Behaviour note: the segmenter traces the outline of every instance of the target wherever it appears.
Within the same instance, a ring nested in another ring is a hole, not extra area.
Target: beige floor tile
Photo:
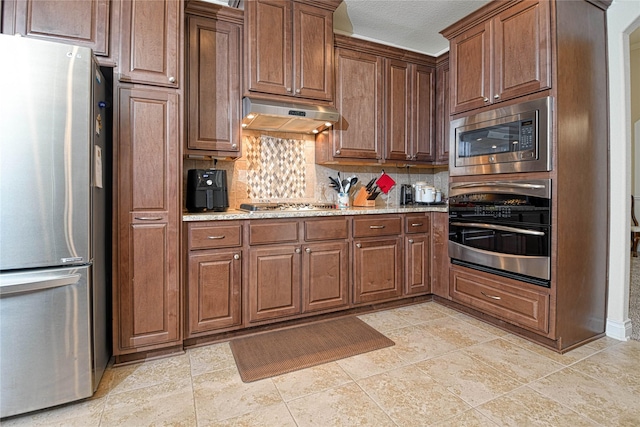
[[[193,386],[198,424],[208,425],[223,420],[243,415],[282,402],[282,399],[272,380],[268,379],[247,383],[243,383],[235,367],[207,373],[193,377]]]
[[[553,372],[563,368],[563,366],[546,357],[527,350],[504,339],[500,338],[492,341],[483,343],[464,349],[465,353],[487,364],[500,372],[509,376],[525,384],[543,377]]]
[[[449,317],[435,320],[422,325],[427,332],[451,344],[457,349],[468,347],[479,343],[495,339],[496,335],[474,326],[467,322],[461,320],[455,317]]]
[[[333,362],[285,374],[272,378],[273,381],[285,402],[307,395],[319,392],[327,389],[336,387],[353,381],[351,377],[335,362]]]
[[[393,422],[373,400],[354,383],[349,384],[290,401],[287,405],[296,422],[298,427],[315,426],[319,427],[336,426],[392,426],[396,426]]]
[[[639,406],[640,404],[640,342],[636,341],[627,341],[615,346],[609,347],[572,366],[574,369],[587,374],[600,380],[619,387],[623,387],[639,396]]]
[[[426,324],[407,327],[388,332],[385,335],[395,342],[395,346],[392,347],[393,351],[402,359],[409,363],[414,363],[423,360],[439,356],[457,349],[456,345],[446,339],[430,334],[426,328]]]
[[[397,424],[403,426],[420,426],[433,424],[460,414],[468,410],[470,406],[413,365],[396,369],[385,373],[359,380],[358,384],[391,418]]]
[[[100,427],[121,426],[143,426],[160,425],[183,426],[195,426],[196,422],[194,402],[191,382],[189,378],[178,381],[168,382],[109,395],[102,417]]]
[[[433,426],[440,427],[498,427],[498,424],[493,422],[483,415],[474,409],[465,412],[461,415],[456,416],[436,424]]]
[[[4,419],[0,423],[1,427],[61,426],[70,427],[86,427],[99,426],[101,418],[106,402],[106,396],[98,399],[89,399],[60,406],[44,411],[40,411]]]
[[[564,426],[579,427],[583,426],[596,427],[597,425],[568,408],[551,399],[539,394],[525,386],[510,393],[480,406],[476,409],[501,426],[526,427],[540,426],[557,427]]]
[[[296,427],[296,424],[284,401],[276,404],[262,408],[252,412],[236,417],[221,421],[217,421],[212,423],[205,423],[199,422],[197,427]]]
[[[119,393],[162,383],[181,380],[190,377],[190,363],[189,358],[186,354],[178,355],[150,361],[108,369],[103,376],[104,386],[108,389],[110,394]]]
[[[392,311],[403,319],[409,324],[414,325],[438,319],[446,318],[448,315],[442,311],[436,308],[437,303],[430,302],[419,304],[398,308],[393,310]]]
[[[359,318],[373,328],[380,332],[385,333],[392,330],[408,326],[411,325],[404,318],[393,310],[388,310],[359,315],[358,318]]]
[[[191,369],[191,375],[196,376],[207,372],[211,372],[217,370],[230,368],[235,366],[235,361],[228,342],[224,342],[207,346],[190,349],[188,353],[190,359]]]
[[[382,349],[339,360],[336,362],[352,379],[356,380],[374,375],[394,369],[408,364],[408,362],[401,358],[395,351],[396,345]]]
[[[605,349],[605,348],[617,345],[618,344],[622,342],[620,341],[606,336],[584,345],[599,350]]]
[[[597,379],[569,367],[528,385],[533,389],[596,422],[606,426],[638,426],[640,422],[640,399],[637,394],[631,393],[627,390]]]
[[[594,354],[600,350],[592,347],[584,346],[579,347],[563,354],[554,351],[517,336],[510,334],[503,337],[506,340],[517,345],[535,353],[546,357],[565,366],[571,365]]]
[[[448,390],[472,406],[476,406],[509,392],[523,385],[523,384],[468,355],[459,351],[455,351],[442,356],[417,363],[416,366]]]
[[[457,313],[451,317],[456,318],[472,325],[476,327],[492,334],[496,336],[505,336],[510,335],[510,333],[483,321],[477,319],[466,314],[462,313]]]

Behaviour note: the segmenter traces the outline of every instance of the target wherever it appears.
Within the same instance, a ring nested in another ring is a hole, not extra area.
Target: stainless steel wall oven
[[[551,275],[551,181],[547,179],[538,180],[516,180],[473,182],[455,182],[450,184],[449,201],[449,254],[452,263],[512,278],[541,286],[549,287]]]
[[[483,174],[546,171],[552,169],[551,146],[551,131],[553,100],[550,96],[474,114],[451,121],[450,126],[450,175],[454,176]]]

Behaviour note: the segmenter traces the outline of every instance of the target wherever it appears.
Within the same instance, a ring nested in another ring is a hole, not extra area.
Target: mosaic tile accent
[[[250,199],[284,199],[301,198],[305,196],[306,187],[305,142],[301,140],[278,138],[264,135],[259,137],[250,137],[246,138],[247,178],[247,194]]]

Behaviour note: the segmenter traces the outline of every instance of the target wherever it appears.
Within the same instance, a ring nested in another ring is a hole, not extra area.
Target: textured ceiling
[[[453,23],[489,2],[488,0],[344,0],[334,14],[334,28],[335,32],[431,55],[436,56],[448,51],[448,42],[439,32]]]

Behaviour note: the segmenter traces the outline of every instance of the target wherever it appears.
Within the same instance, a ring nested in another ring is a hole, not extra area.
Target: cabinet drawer
[[[430,214],[423,214],[421,215],[409,215],[405,216],[405,233],[428,233],[430,230]]]
[[[277,243],[288,242],[298,242],[298,222],[296,221],[273,222],[267,221],[258,221],[260,220],[250,223],[249,241],[250,245]]]
[[[310,220],[305,221],[304,233],[306,241],[329,240],[346,239],[348,238],[348,223],[346,218],[339,218],[337,219],[332,219]]]
[[[219,225],[189,225],[189,250],[218,248],[225,247],[236,247],[242,245],[242,226],[238,223],[233,224]]]
[[[538,291],[529,288],[530,285],[509,279],[500,277],[496,279],[485,277],[482,273],[471,270],[450,268],[450,295],[453,300],[486,313],[500,318],[514,324],[539,332],[547,333],[549,329],[549,314],[550,298],[548,293],[542,288]]]
[[[354,237],[370,237],[390,235],[399,235],[402,231],[402,221],[400,217],[374,217],[368,218],[360,218],[354,219]]]

